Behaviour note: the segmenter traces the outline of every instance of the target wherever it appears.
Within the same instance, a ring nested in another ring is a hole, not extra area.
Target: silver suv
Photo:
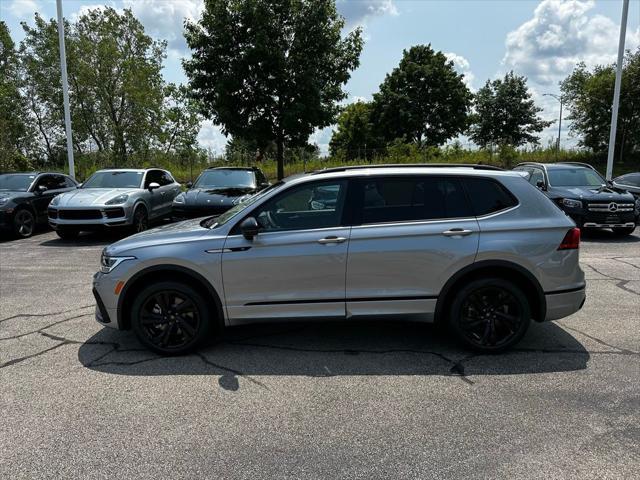
[[[580,233],[571,219],[518,173],[492,170],[478,166],[462,168],[433,168],[420,166],[334,169],[290,178],[271,186],[217,217],[187,221],[144,232],[110,245],[102,252],[101,269],[94,277],[97,322],[109,327],[133,330],[146,347],[161,354],[183,354],[225,327],[265,321],[298,321],[314,318],[341,320],[391,317],[448,324],[456,336],[469,347],[484,352],[502,351],[520,341],[532,319],[539,322],[562,318],[580,310],[585,300],[585,282],[578,256]]]
[[[54,197],[48,208],[48,221],[62,239],[71,239],[77,237],[80,231],[87,231],[105,228],[130,227],[137,233],[146,230],[150,222],[170,215],[173,200],[181,191],[181,187],[168,171],[154,168],[149,169],[107,169],[97,171],[83,183],[79,189]]]

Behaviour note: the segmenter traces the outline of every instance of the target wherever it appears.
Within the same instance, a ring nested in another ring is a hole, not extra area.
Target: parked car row
[[[0,174],[0,228],[12,232],[15,236],[24,238],[31,236],[38,225],[49,224],[62,239],[76,238],[80,232],[104,229],[126,228],[135,233],[146,230],[150,224],[160,219],[171,218],[177,220],[222,213],[247,197],[269,185],[263,173],[255,167],[208,168],[199,176],[194,184],[187,183],[188,190],[182,194],[182,188],[169,171],[156,168],[142,169],[108,169],[97,171],[82,184],[64,174],[45,172]]]

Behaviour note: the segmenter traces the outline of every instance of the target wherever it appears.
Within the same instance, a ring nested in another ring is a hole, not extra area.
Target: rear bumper
[[[546,307],[547,305],[545,321],[557,320],[572,315],[581,309],[586,299],[585,287],[583,286],[579,288],[567,291],[553,292],[545,293]]]

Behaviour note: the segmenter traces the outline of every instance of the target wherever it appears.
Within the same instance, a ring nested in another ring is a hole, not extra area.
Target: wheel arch
[[[498,277],[515,283],[527,297],[529,302],[533,319],[538,322],[544,321],[546,314],[546,299],[542,287],[533,274],[523,267],[513,262],[501,260],[486,260],[474,263],[458,271],[447,281],[438,297],[435,312],[435,321],[439,323],[446,321],[446,317],[456,292],[461,286],[475,279],[486,277]]]
[[[118,328],[126,330],[131,329],[131,320],[129,316],[129,312],[136,294],[149,284],[145,280],[151,279],[155,282],[167,280],[176,281],[181,281],[191,286],[196,289],[208,300],[214,301],[215,309],[217,318],[215,319],[220,327],[224,326],[224,314],[221,300],[215,288],[200,274],[188,268],[176,265],[156,265],[144,269],[134,275],[127,281],[118,298],[117,313]]]

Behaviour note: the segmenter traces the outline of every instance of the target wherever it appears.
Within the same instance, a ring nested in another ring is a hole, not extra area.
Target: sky
[[[337,0],[338,11],[346,18],[346,31],[360,26],[363,30],[365,41],[360,64],[345,88],[349,96],[347,102],[372,98],[387,73],[397,66],[405,49],[417,44],[429,44],[447,54],[472,90],[477,90],[489,79],[497,78],[511,70],[528,78],[528,84],[545,119],[558,120],[559,104],[554,98],[545,95],[559,93],[558,82],[565,78],[580,60],[590,66],[613,63],[616,59],[623,0]],[[168,41],[168,51],[163,74],[167,81],[181,83],[187,81],[181,66],[181,58],[190,55],[181,32],[184,19],[198,19],[204,0],[63,0],[64,16],[72,19],[87,9],[108,5],[118,9],[131,8],[151,36]],[[0,0],[0,18],[8,24],[15,41],[22,39],[21,21],[32,22],[35,10],[45,17],[55,17],[55,0]],[[626,49],[634,49],[640,46],[640,0],[631,0],[626,40]],[[205,121],[199,135],[201,145],[221,154],[227,140],[210,121]],[[326,154],[332,128],[315,132],[310,141],[318,144],[322,152]],[[574,147],[578,141],[570,134],[567,120],[562,123],[561,141],[563,146]],[[540,134],[541,145],[547,145],[557,137],[557,122]]]

